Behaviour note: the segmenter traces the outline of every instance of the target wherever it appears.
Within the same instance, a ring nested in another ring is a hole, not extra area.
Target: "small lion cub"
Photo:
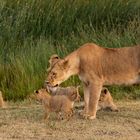
[[[48,119],[49,118],[49,114],[52,112],[58,113],[58,114],[67,119],[68,119],[72,116],[73,112],[73,107],[74,103],[77,99],[78,94],[77,96],[77,94],[71,96],[73,96],[72,100],[71,100],[65,95],[56,95],[52,96],[48,93],[46,89],[40,89],[35,92],[36,94],[36,99],[40,101],[42,101],[42,102],[44,105],[45,111],[45,115],[44,119]]]
[[[5,103],[3,99],[2,92],[0,90],[0,108],[1,108],[5,107]]]
[[[98,106],[98,110],[108,108],[112,110],[110,111],[120,111],[116,108],[118,107],[114,104],[113,99],[108,89],[104,87],[102,88],[104,89],[102,89],[99,101]]]
[[[75,86],[63,87],[56,86],[58,87],[52,87],[48,85],[46,85],[46,87],[49,93],[51,93],[51,95],[64,95],[69,96],[67,97],[71,100],[73,100],[74,97],[75,101],[80,101],[81,97],[79,93],[79,87],[81,86],[73,87]],[[75,94],[77,97],[77,99],[75,99]]]

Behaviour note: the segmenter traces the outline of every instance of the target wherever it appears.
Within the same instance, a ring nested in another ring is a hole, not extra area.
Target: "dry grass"
[[[28,101],[23,102],[15,103],[9,103],[10,108],[0,109],[0,140],[14,140],[12,139],[21,140],[31,140],[29,139],[36,140],[36,139],[43,140],[70,140],[85,139],[89,140],[98,139],[105,139],[110,140],[119,139],[123,140],[138,139],[140,138],[140,101],[121,101],[117,102],[120,112],[100,111],[98,111],[97,115],[97,119],[91,121],[82,119],[77,113],[77,109],[75,115],[68,121],[64,120],[60,121],[55,119],[55,115],[52,114],[50,119],[46,123],[43,119],[43,113],[42,106]]]

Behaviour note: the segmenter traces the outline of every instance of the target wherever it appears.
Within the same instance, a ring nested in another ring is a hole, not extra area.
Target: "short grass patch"
[[[32,103],[28,101],[17,103],[9,102],[9,108],[0,109],[0,139],[8,140],[11,139],[20,139],[18,140],[27,139],[42,139],[53,140],[53,139],[57,140],[62,139],[62,140],[69,139],[104,139],[108,140],[127,139],[138,139],[140,136],[140,101],[117,101],[116,103],[120,111],[118,112],[114,112],[103,110],[97,112],[97,120],[86,120],[81,118],[78,114],[78,110],[76,108],[76,112],[74,115],[69,121],[63,120],[62,121],[56,120],[55,116],[51,115],[51,118],[47,121],[43,121],[43,109],[40,104]]]

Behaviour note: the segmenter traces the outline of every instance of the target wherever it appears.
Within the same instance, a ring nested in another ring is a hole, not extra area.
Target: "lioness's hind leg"
[[[89,99],[89,91],[88,87],[84,84],[84,109],[80,114],[80,115],[85,116],[86,116],[87,112],[88,113]]]

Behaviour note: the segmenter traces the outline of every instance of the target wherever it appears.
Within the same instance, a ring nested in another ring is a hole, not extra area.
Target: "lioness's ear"
[[[56,54],[55,54],[51,56],[49,60],[50,66],[51,66],[55,63],[60,59],[58,55]]]
[[[56,54],[55,54],[51,56],[49,60],[49,64],[50,64],[49,68],[47,70],[48,73],[50,71],[52,66],[60,59],[58,55]]]
[[[62,65],[64,69],[66,69],[68,65],[68,60],[63,59],[65,60],[62,61]]]

